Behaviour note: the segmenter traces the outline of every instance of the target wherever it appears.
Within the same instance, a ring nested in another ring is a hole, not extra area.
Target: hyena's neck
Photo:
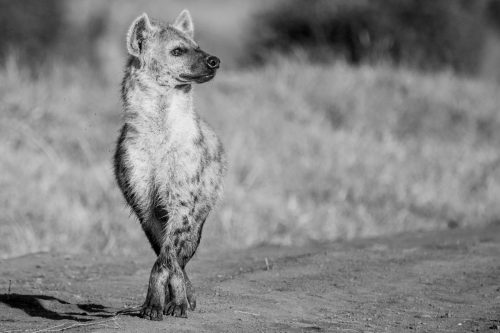
[[[134,66],[129,64],[126,69],[124,78],[122,84],[122,95],[124,110],[124,116],[125,122],[135,128],[136,131],[148,133],[155,132],[190,136],[197,128],[196,124],[197,118],[193,108],[193,99],[190,85],[169,87],[165,86],[160,86],[151,78],[147,76]]]

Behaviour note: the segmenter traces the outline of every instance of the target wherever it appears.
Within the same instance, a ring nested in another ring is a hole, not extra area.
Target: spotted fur
[[[192,286],[185,272],[185,267],[197,249],[206,219],[222,193],[222,179],[225,172],[225,163],[223,147],[216,135],[210,128],[193,110],[192,84],[205,82],[213,78],[219,63],[218,59],[202,51],[193,39],[193,25],[189,13],[185,9],[172,25],[150,20],[146,14],[141,15],[132,23],[127,36],[127,47],[129,55],[122,84],[122,95],[124,114],[124,123],[118,141],[114,159],[115,175],[120,188],[128,204],[136,215],[153,249],[158,257],[152,269],[146,299],[140,314],[147,319],[161,320],[164,314],[185,317],[187,307],[194,309],[196,304]]]

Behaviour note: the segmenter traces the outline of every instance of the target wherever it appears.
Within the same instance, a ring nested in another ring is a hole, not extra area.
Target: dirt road
[[[225,332],[257,332],[262,331],[299,332],[494,332],[500,328],[500,222],[481,229],[458,229],[427,233],[402,234],[396,237],[312,245],[305,247],[264,247],[233,253],[202,253],[192,260],[188,267],[188,273],[197,289],[198,307],[187,319],[167,317],[161,322],[151,322],[132,315],[113,315],[120,308],[141,304],[144,297],[150,269],[154,259],[152,252],[131,258],[84,256],[75,257],[45,253],[0,261],[0,332],[96,331],[101,332],[198,332],[202,331]]]

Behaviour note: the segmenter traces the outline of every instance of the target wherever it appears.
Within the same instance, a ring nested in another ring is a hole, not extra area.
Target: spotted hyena
[[[143,14],[134,20],[127,34],[127,48],[129,55],[122,84],[124,123],[118,140],[114,159],[115,175],[120,188],[127,202],[137,216],[157,258],[151,272],[146,300],[141,308],[141,316],[154,320],[162,320],[163,314],[186,318],[186,308],[195,309],[196,303],[193,288],[184,268],[194,254],[199,244],[204,223],[222,192],[222,179],[225,172],[225,162],[223,148],[216,134],[194,111],[192,84],[207,82],[214,77],[219,66],[219,59],[203,51],[193,39],[193,25],[189,12],[184,9],[172,25],[149,19],[148,14]]]

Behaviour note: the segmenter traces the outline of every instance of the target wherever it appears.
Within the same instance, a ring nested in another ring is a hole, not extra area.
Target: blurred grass
[[[195,98],[200,113],[219,133],[226,147],[229,163],[225,198],[204,228],[202,248],[222,247],[227,248],[244,247],[263,243],[287,244],[388,234],[409,230],[436,229],[484,223],[500,217],[497,201],[500,196],[500,141],[499,88],[497,84],[458,77],[448,72],[425,74],[382,66],[354,68],[342,63],[331,65],[314,65],[298,61],[279,59],[260,69],[222,70],[213,82],[196,87]],[[0,204],[0,258],[47,250],[76,252],[128,253],[149,247],[138,223],[129,213],[113,178],[111,159],[120,123],[119,76],[100,81],[84,66],[57,66],[34,79],[10,60],[0,74],[0,153]]]

